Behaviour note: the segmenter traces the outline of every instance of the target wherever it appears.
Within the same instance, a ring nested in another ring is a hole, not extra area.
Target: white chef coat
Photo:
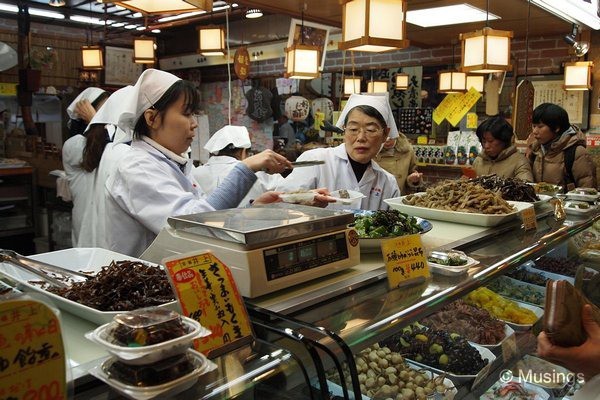
[[[214,191],[237,164],[242,162],[231,156],[216,156],[212,155],[209,159],[207,163],[192,170],[192,175],[195,181],[206,195],[210,194]],[[244,207],[249,205],[250,200],[254,200],[265,192],[273,190],[284,178],[279,174],[270,175],[264,172],[260,171],[256,172],[257,180],[243,200],[239,203],[239,207]]]
[[[144,141],[133,141],[126,157],[121,159],[112,180],[105,183],[108,194],[105,217],[107,248],[120,253],[136,257],[143,253],[166,223],[169,216],[190,214],[215,210],[202,196],[191,177],[192,164],[190,160],[180,170],[180,165],[168,158],[161,152]]]
[[[326,164],[295,168],[275,190],[287,192],[302,189],[326,188],[330,191],[341,189],[358,191],[365,195],[363,199],[354,201],[351,205],[329,204],[327,208],[345,209],[352,208],[368,210],[386,210],[389,206],[382,200],[400,196],[400,192],[395,177],[380,167],[374,160],[370,164],[359,183],[351,167],[344,143],[334,148],[319,148],[307,151],[301,154],[296,161],[304,161],[323,160]]]
[[[78,247],[93,247],[108,248],[107,231],[106,222],[104,217],[107,212],[107,208],[108,194],[105,188],[107,185],[111,185],[118,166],[121,159],[125,158],[130,150],[129,144],[123,143],[115,143],[111,142],[106,145],[100,162],[98,167],[95,171],[96,175],[93,188],[93,194],[86,212],[83,217]]]
[[[86,140],[85,136],[79,134],[70,138],[64,143],[62,148],[63,164],[72,198],[73,205],[71,227],[72,225],[71,238],[73,247],[79,247],[80,233],[82,226],[82,221],[89,205],[93,197],[93,188],[96,175],[94,171],[90,173],[84,170],[81,166],[83,151],[86,144]]]

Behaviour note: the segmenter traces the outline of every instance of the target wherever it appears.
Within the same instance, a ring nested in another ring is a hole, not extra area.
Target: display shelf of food
[[[519,219],[493,228],[459,225],[448,222],[433,221],[433,230],[421,237],[425,248],[454,248],[481,262],[460,276],[452,277],[434,275],[430,281],[420,285],[393,290],[388,289],[385,271],[380,255],[363,254],[360,266],[346,273],[322,279],[317,283],[312,283],[261,298],[249,300],[251,307],[257,307],[265,319],[283,326],[301,323],[318,327],[324,334],[321,342],[331,345],[337,337],[355,354],[398,333],[410,323],[418,321],[456,299],[518,267],[525,262],[540,257],[591,225],[600,218],[598,213],[586,220],[576,220],[556,221],[549,207],[544,207],[536,230],[524,232]],[[535,349],[535,337],[530,331],[518,333],[511,346],[503,346],[502,353],[493,362],[486,377],[479,382],[475,388],[471,388],[472,381],[458,388],[458,398],[467,398],[481,395],[496,381],[501,370],[520,357]],[[340,359],[348,359],[339,351]],[[275,343],[286,346],[284,340]],[[540,320],[533,327],[539,327]]]

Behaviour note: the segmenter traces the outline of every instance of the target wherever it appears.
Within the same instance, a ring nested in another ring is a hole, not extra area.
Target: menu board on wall
[[[123,86],[136,84],[135,83],[142,72],[142,65],[133,62],[133,49],[108,46],[105,47],[105,85],[119,85]]]
[[[531,79],[535,91],[534,96],[534,101],[533,106],[534,108],[543,103],[554,103],[564,108],[568,113],[570,122],[576,124],[582,129],[587,129],[588,125],[588,107],[589,91],[567,91],[563,89],[563,80],[562,76],[557,79]]]

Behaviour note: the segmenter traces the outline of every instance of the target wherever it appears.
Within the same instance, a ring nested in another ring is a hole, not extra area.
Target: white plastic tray
[[[439,264],[429,261],[427,261],[428,264],[432,273],[448,276],[455,276],[463,274],[467,272],[469,268],[479,264],[479,261],[467,256],[467,264],[460,266],[451,266]]]
[[[571,200],[582,201],[586,201],[593,202],[599,199],[600,195],[596,190],[596,194],[587,194],[581,193],[578,191],[583,190],[589,190],[591,189],[581,188],[577,188],[573,190],[566,193],[567,199]]]
[[[546,278],[553,280],[565,280],[574,285],[575,281],[574,277],[567,276],[545,271],[545,270],[535,268],[535,266],[531,264],[527,264],[525,267],[527,270],[531,272],[540,274]]]
[[[490,368],[496,357],[490,350],[477,344],[469,343],[473,347],[478,350],[483,359],[488,360],[488,364],[481,369],[477,374],[473,375],[458,375],[443,371],[425,364],[420,363],[411,359],[406,359],[411,363],[419,367],[430,370],[439,374],[445,373],[454,383],[462,383],[467,382],[473,380],[477,378],[478,380],[483,375],[487,374]]]
[[[545,296],[545,287],[525,282],[506,276],[501,276],[495,279],[501,281],[505,281],[505,284],[508,285],[526,288],[539,294],[544,298]],[[509,299],[521,302],[525,304],[529,304],[534,305],[539,307],[543,307],[543,304],[537,304],[523,300],[524,299],[518,299],[498,293],[499,294],[504,297],[511,298]],[[495,291],[494,289],[491,290]]]
[[[133,365],[141,365],[153,363],[166,358],[185,352],[187,348],[192,346],[194,339],[210,335],[211,332],[203,327],[196,321],[187,317],[182,317],[183,322],[187,328],[188,333],[182,336],[167,341],[146,346],[133,347],[123,346],[113,343],[109,339],[107,330],[110,326],[110,323],[101,326],[92,331],[85,334],[86,338],[105,347],[109,353],[115,356],[123,363]]]
[[[521,307],[527,309],[531,311],[536,315],[537,319],[536,321],[543,317],[544,311],[541,307],[511,299]],[[504,322],[516,331],[520,332],[522,331],[526,331],[532,328],[533,324],[519,324],[498,318]]]
[[[29,258],[75,271],[99,271],[102,266],[107,266],[113,261],[127,260],[140,261],[150,265],[157,265],[142,260],[108,250],[97,248],[73,248],[29,256]],[[0,263],[0,273],[5,275],[19,282],[26,289],[41,293],[51,298],[59,308],[99,325],[110,322],[120,311],[100,311],[49,292],[29,282],[30,280],[39,281],[39,277],[19,268],[7,263]],[[158,307],[166,307],[178,311],[178,304],[175,300]]]
[[[336,203],[346,205],[350,205],[356,202],[357,206],[360,207],[360,203],[358,200],[363,199],[361,198],[367,197],[363,193],[356,191],[351,190],[347,190],[349,197],[347,198],[342,198],[340,194],[341,190],[337,190],[330,193],[330,197],[336,198]]]
[[[542,194],[537,194],[537,196],[539,199],[539,200],[532,203],[534,206],[535,207],[539,207],[543,204],[547,202],[553,198],[553,196]]]
[[[517,398],[519,397],[515,397],[513,392],[506,393],[508,395],[502,396],[494,392],[510,384],[514,384],[515,383],[519,384],[527,391],[530,396],[528,399],[533,400],[546,400],[550,398],[550,394],[545,391],[541,388],[526,382],[521,382],[517,379],[513,378],[512,380],[506,382],[502,381],[498,381],[491,386],[479,399],[482,400],[508,400]]]
[[[362,253],[372,253],[381,252],[381,240],[392,239],[395,237],[375,238],[364,238],[360,237],[359,240],[360,249]],[[426,233],[430,231],[434,226],[428,220],[418,217],[416,217],[418,225],[422,228],[421,235]]]
[[[505,341],[509,339],[509,337],[515,334],[515,332],[509,325],[505,323],[504,326],[505,338],[503,339],[499,342],[495,344],[481,344],[473,342],[472,343],[476,345],[484,347],[492,351],[493,351],[501,347]]]
[[[284,202],[289,203],[306,203],[311,202],[314,200],[316,193],[314,192],[300,192],[298,193],[284,193],[279,195],[280,199]]]
[[[564,207],[565,212],[568,214],[583,216],[587,215],[596,211],[596,206],[590,204],[584,201],[582,203],[586,203],[590,207],[586,208],[582,209],[583,208],[572,207],[572,205],[579,203],[583,201],[578,201],[572,200],[574,201],[566,201]]]
[[[486,214],[451,211],[422,207],[415,206],[404,204],[405,195],[401,197],[388,199],[383,200],[392,208],[396,209],[409,215],[417,216],[431,220],[438,220],[480,226],[496,226],[514,219],[518,217],[519,213],[525,209],[533,207],[532,203],[508,201],[508,203],[514,206],[516,210],[508,214]]]

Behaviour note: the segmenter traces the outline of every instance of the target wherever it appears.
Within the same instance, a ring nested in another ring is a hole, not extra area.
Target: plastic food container
[[[193,386],[201,375],[215,369],[216,365],[210,361],[203,355],[193,350],[188,350],[186,353],[165,359],[156,363],[140,366],[135,366],[123,363],[114,357],[100,360],[98,364],[88,372],[129,398],[140,400],[169,397],[185,390]]]
[[[153,307],[141,309],[126,313],[119,314],[115,317],[114,321],[99,327],[93,331],[86,334],[86,338],[105,347],[109,353],[115,356],[123,363],[133,365],[141,365],[155,362],[184,352],[191,346],[194,339],[200,337],[209,335],[210,331],[202,327],[197,321],[180,315],[170,310]]]
[[[434,251],[429,254],[427,259],[431,272],[442,275],[451,276],[460,275],[467,272],[469,268],[478,264],[478,261],[468,256],[462,251],[451,250],[449,251]]]
[[[365,197],[367,197],[360,192],[351,190],[340,189],[330,193],[330,196],[336,198],[336,203],[344,204],[349,205],[356,201]]]

